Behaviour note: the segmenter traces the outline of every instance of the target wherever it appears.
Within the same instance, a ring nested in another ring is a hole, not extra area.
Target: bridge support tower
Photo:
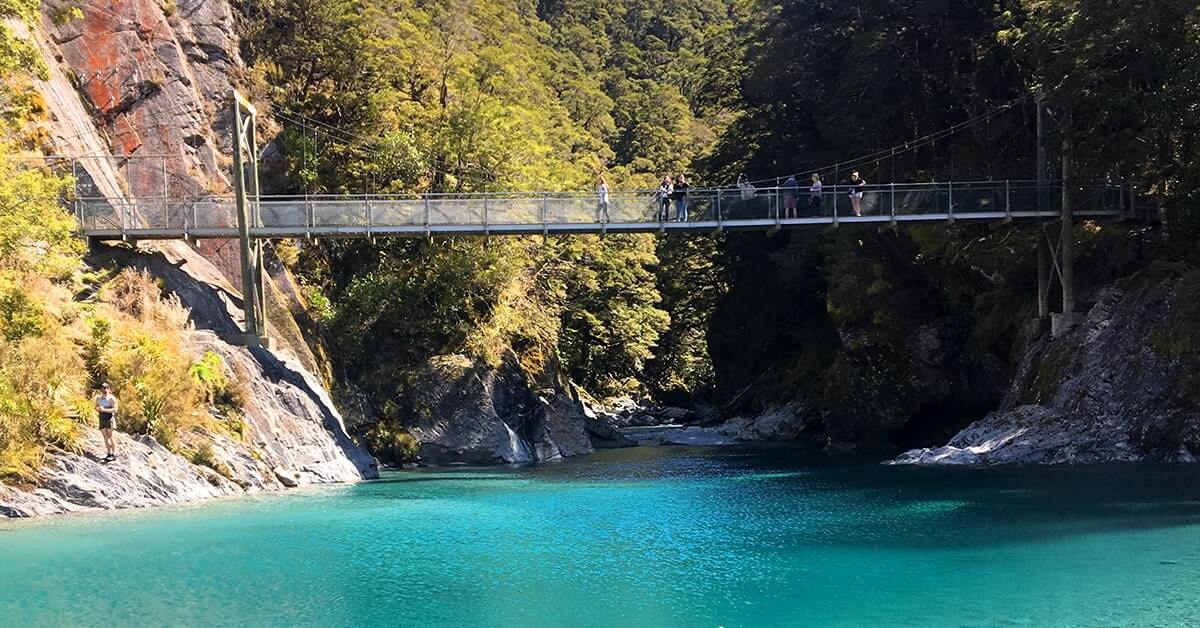
[[[253,347],[262,346],[266,338],[265,288],[263,270],[263,247],[261,242],[251,237],[250,228],[259,224],[259,187],[257,163],[256,118],[256,108],[235,90],[232,97],[233,147],[233,176],[240,248],[239,253],[242,284],[244,321],[244,344]]]
[[[1062,156],[1061,218],[1057,221],[1051,222],[1041,221],[1038,225],[1037,242],[1038,318],[1043,321],[1049,318],[1052,336],[1057,337],[1069,332],[1080,321],[1075,302],[1073,217],[1074,210],[1072,189],[1073,165],[1073,145],[1069,119],[1063,131]],[[1038,210],[1043,212],[1049,204],[1047,162],[1043,131],[1045,106],[1040,95],[1037,101],[1037,156]],[[1053,280],[1058,280],[1061,291],[1061,312],[1050,313],[1050,299]],[[1058,223],[1055,230],[1054,222]]]

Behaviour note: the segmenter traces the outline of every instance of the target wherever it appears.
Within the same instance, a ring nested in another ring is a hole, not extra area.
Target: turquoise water
[[[638,449],[527,469],[397,472],[376,483],[210,503],[203,506],[0,524],[0,625],[91,625],[702,626],[992,626],[1197,625],[1200,621],[1200,470],[1188,467],[1109,467],[1028,469],[913,469],[808,459],[791,450]]]

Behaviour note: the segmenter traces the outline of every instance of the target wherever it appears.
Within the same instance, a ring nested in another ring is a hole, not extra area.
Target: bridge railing
[[[253,227],[278,236],[380,231],[537,231],[552,226],[561,231],[584,231],[611,226],[663,227],[678,219],[676,199],[667,199],[665,215],[662,198],[654,191],[616,191],[610,194],[606,217],[595,193],[480,193],[412,195],[262,196],[253,205]],[[1061,213],[1062,183],[987,181],[875,184],[853,189],[862,195],[856,215],[849,186],[830,184],[814,195],[808,188],[771,187],[748,190],[733,188],[697,188],[689,190],[686,201],[689,222],[712,226],[762,226],[773,222],[789,224],[905,220],[942,220],[958,217],[981,219],[1053,217]],[[78,198],[75,202],[81,228],[88,232],[175,236],[224,234],[237,228],[236,208],[233,197],[207,196],[193,199],[145,198]],[[1121,215],[1134,202],[1128,188],[1114,184],[1088,184],[1075,186],[1073,203],[1077,216]]]

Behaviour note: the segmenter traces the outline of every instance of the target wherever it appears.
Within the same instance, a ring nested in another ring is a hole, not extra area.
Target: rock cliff
[[[151,506],[312,483],[351,482],[377,476],[377,462],[349,438],[341,417],[314,371],[319,367],[289,314],[296,292],[291,285],[272,289],[271,323],[289,342],[283,351],[251,350],[222,341],[240,330],[240,297],[225,278],[236,269],[236,247],[217,241],[195,250],[181,242],[95,250],[88,261],[95,266],[135,267],[149,271],[190,310],[191,330],[185,344],[198,357],[206,352],[218,353],[248,393],[243,409],[243,440],[213,434],[211,466],[197,466],[146,436],[119,438],[119,460],[102,465],[103,448],[97,429],[87,428],[81,452],[50,451],[38,486],[0,486],[0,515],[27,516],[82,510]],[[41,4],[43,19],[39,28],[17,30],[37,44],[49,68],[48,79],[36,83],[47,104],[51,142],[56,154],[79,157],[76,174],[82,192],[99,197],[187,197],[228,191],[228,105],[232,87],[242,69],[230,3],[192,0],[164,3],[146,0],[71,3],[49,0]],[[169,205],[140,201],[134,220],[170,211]],[[55,18],[71,7],[79,7],[84,17],[64,21]]]
[[[301,484],[353,482],[378,476],[377,462],[349,438],[341,417],[318,378],[287,353],[233,346],[221,340],[221,335],[238,329],[236,294],[215,268],[199,257],[181,258],[170,250],[106,248],[89,256],[94,265],[139,268],[161,279],[164,290],[179,297],[195,330],[187,333],[186,344],[197,358],[210,350],[219,355],[248,393],[242,412],[243,438],[239,441],[223,435],[212,435],[213,465],[226,473],[193,464],[146,436],[118,438],[119,460],[106,464],[99,462],[104,450],[98,431],[89,426],[81,452],[51,451],[39,487],[0,487],[0,516],[30,516],[94,509],[108,509],[174,504],[211,497],[280,489]]]
[[[1193,452],[1200,451],[1200,381],[1195,370],[1196,338],[1185,317],[1189,307],[1183,303],[1195,290],[1195,278],[1151,270],[1103,289],[1082,324],[1063,337],[1051,340],[1045,332],[1033,341],[999,410],[968,426],[942,447],[909,450],[894,461],[900,464],[1029,464],[1193,461]]]
[[[535,391],[511,350],[503,356],[499,366],[490,366],[461,355],[439,356],[431,359],[412,379],[401,399],[400,408],[402,422],[421,444],[420,454],[423,462],[434,464],[458,462],[476,464],[539,462],[594,452],[587,430],[584,405],[562,386]]]

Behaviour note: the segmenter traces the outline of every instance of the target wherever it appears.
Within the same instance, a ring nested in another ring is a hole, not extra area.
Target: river
[[[1196,625],[1200,620],[1200,468],[1159,466],[966,469],[886,467],[867,461],[830,461],[786,449],[635,448],[531,468],[394,471],[373,483],[222,501],[190,507],[0,523],[0,617],[3,625],[478,626],[989,626]]]

